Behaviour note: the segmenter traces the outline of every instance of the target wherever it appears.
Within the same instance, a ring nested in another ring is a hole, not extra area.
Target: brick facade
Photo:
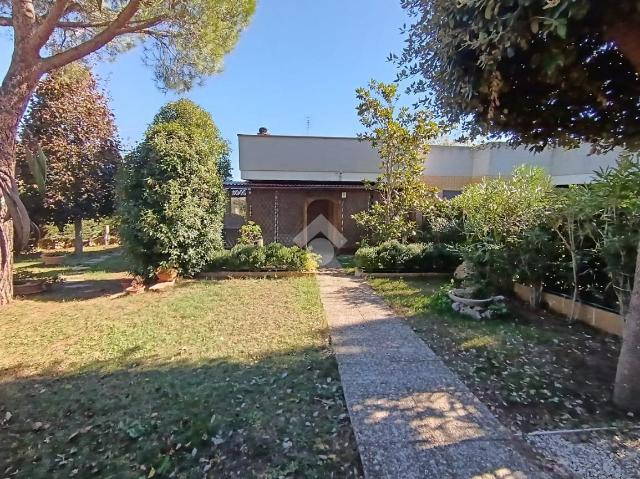
[[[331,187],[324,185],[320,187],[312,185],[253,186],[249,187],[247,198],[247,212],[248,220],[254,221],[262,227],[265,243],[277,241],[286,245],[293,245],[295,238],[313,218],[307,218],[307,212],[317,213],[318,209],[313,207],[309,210],[309,205],[316,200],[328,200],[328,209],[325,215],[346,239],[347,243],[342,247],[342,251],[352,251],[356,249],[361,237],[360,231],[352,217],[354,213],[368,209],[372,196],[371,192],[362,187],[336,185]],[[308,242],[314,238],[307,238]]]

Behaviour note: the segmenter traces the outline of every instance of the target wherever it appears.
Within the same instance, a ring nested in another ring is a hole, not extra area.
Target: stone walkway
[[[490,412],[417,336],[401,317],[397,316],[366,283],[353,277],[334,273],[325,273],[317,276],[341,376],[345,397],[358,444],[366,478],[502,479],[549,478],[527,458],[521,443],[515,440]]]

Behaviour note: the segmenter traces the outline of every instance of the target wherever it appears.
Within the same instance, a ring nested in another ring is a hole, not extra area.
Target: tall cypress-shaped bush
[[[186,276],[196,274],[222,249],[222,224],[225,202],[225,197],[218,168],[221,159],[228,155],[228,144],[221,136],[209,114],[191,101],[184,99],[165,105],[156,116],[147,131],[144,140],[126,159],[119,178],[119,191],[122,240],[131,262],[132,272],[151,279],[158,267],[173,267]]]

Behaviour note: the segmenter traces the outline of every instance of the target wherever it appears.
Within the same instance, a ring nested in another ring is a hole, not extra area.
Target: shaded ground
[[[335,361],[328,347],[327,331],[314,278],[292,278],[279,280],[238,280],[184,284],[164,293],[112,298],[104,295],[72,300],[68,288],[56,289],[40,297],[18,300],[3,311],[0,326],[0,467],[4,477],[180,477],[351,477],[360,475],[358,455],[344,404]],[[96,281],[117,273],[118,256],[109,258],[84,275]]]
[[[625,422],[628,418],[626,412],[616,409],[610,401],[620,341],[616,337],[600,333],[580,323],[570,325],[566,321],[547,314],[541,316],[528,311],[518,303],[511,302],[512,317],[490,321],[477,321],[449,312],[432,312],[432,295],[444,282],[436,280],[373,279],[369,282],[384,297],[407,315],[414,330],[459,374],[475,389],[481,399],[494,407],[504,423],[525,432],[537,429],[565,428],[583,425],[596,426],[609,425],[616,421]]]
[[[503,320],[475,321],[450,311],[444,295],[437,292],[444,284],[438,280],[371,279],[369,284],[407,318],[414,330],[500,419],[502,423],[519,432],[605,426],[636,427],[640,425],[638,418],[615,407],[611,400],[620,340],[616,337],[599,332],[581,323],[568,324],[565,320],[546,313],[535,314],[518,302],[510,302],[511,315]],[[640,446],[636,432],[563,435],[562,441],[548,438],[533,441],[549,460],[557,460],[567,466],[572,466],[560,456],[562,449],[568,450],[571,444],[595,445],[600,452],[610,458],[617,456],[632,464],[636,471],[640,465]],[[582,477],[634,477],[617,473],[625,468],[612,469],[612,474],[592,469],[593,476],[586,475],[590,466],[582,462],[572,471]],[[593,451],[581,454],[595,457]],[[542,443],[549,444],[548,448],[541,447]]]

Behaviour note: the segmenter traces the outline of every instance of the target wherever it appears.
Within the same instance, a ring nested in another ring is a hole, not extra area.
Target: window
[[[453,198],[461,194],[461,190],[443,190],[442,193],[442,198],[448,200]]]

